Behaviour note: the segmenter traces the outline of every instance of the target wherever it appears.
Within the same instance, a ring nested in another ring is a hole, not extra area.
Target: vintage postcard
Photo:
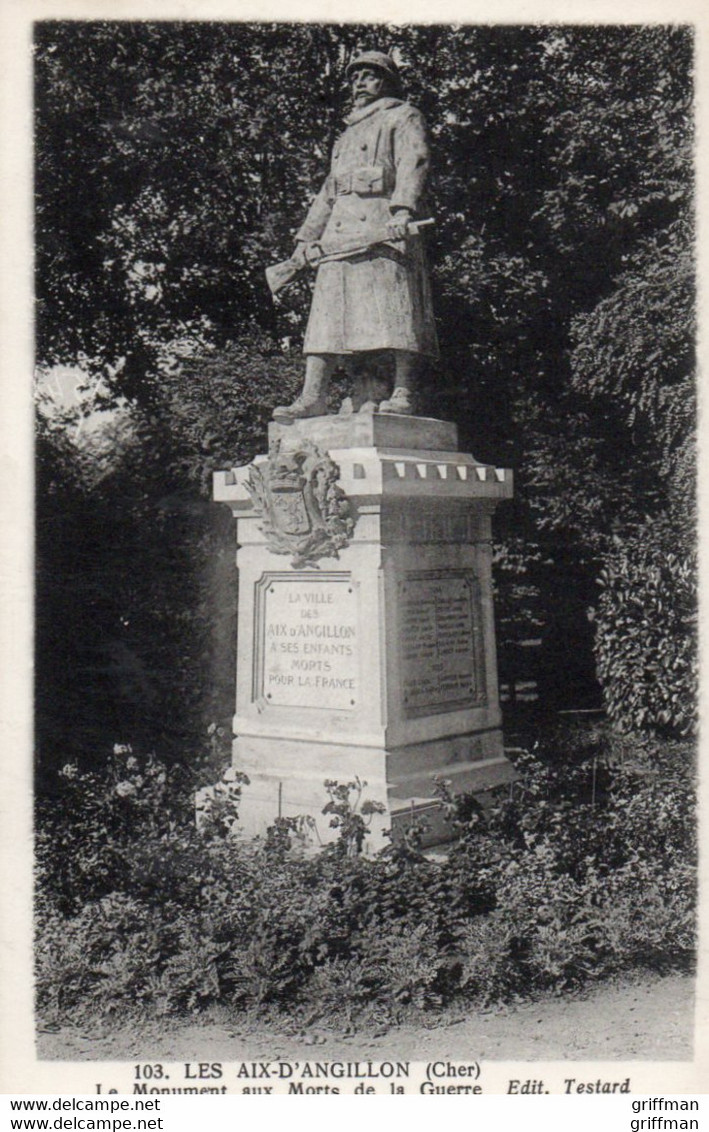
[[[701,771],[699,570],[703,499],[698,421],[705,130],[706,16],[690,3],[458,6],[183,3],[7,3],[3,15],[3,619],[2,1089],[6,1094],[503,1096],[637,1096],[705,1093],[709,1069],[703,889],[706,777]]]

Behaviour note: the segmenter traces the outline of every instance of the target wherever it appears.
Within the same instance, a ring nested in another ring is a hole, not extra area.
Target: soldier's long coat
[[[420,217],[430,159],[425,122],[419,111],[398,99],[387,97],[352,112],[346,120],[347,127],[334,146],[330,172],[296,237],[307,242],[318,241],[328,248],[367,241],[382,233],[396,206],[404,206]],[[421,237],[409,237],[404,241],[390,242],[361,254],[322,264],[318,270],[303,352],[307,354],[344,354],[383,349],[405,350],[436,357],[438,348]]]

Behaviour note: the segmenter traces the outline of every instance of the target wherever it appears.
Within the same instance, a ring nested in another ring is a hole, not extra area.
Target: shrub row
[[[42,806],[37,825],[37,995],[41,1014],[49,1019],[141,1012],[176,1014],[221,1004],[234,1010],[271,1009],[353,1025],[376,1013],[394,1021],[408,1010],[436,1010],[457,999],[480,1003],[572,987],[632,966],[687,967],[694,949],[694,837],[692,777],[686,745],[673,744],[663,763],[657,747],[619,756],[602,737],[591,737],[565,766],[538,749],[522,758],[518,782],[483,811],[473,799],[454,800],[439,788],[456,836],[446,860],[432,861],[418,852],[416,827],[403,842],[368,856],[352,855],[352,835],[367,829],[348,808],[347,784],[331,784],[330,813],[340,826],[340,840],[315,855],[302,851],[297,822],[279,822],[261,843],[224,836],[224,804],[216,822],[198,834],[191,820],[184,790],[154,758],[139,759],[124,747],[115,750],[110,774],[102,779],[66,766],[51,806]]]

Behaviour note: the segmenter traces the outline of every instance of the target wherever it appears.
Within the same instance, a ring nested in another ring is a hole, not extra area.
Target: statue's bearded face
[[[351,73],[351,84],[354,107],[365,106],[381,97],[386,81],[385,76],[377,70],[369,67],[358,67]]]

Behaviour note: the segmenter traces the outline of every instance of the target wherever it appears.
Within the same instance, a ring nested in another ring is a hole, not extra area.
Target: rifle
[[[306,246],[304,260],[290,258],[267,267],[265,271],[267,281],[273,297],[302,271],[309,267],[316,268],[323,263],[351,257],[364,252],[380,244],[392,242],[391,236],[384,228],[381,233],[363,243],[359,241],[355,243],[333,246],[323,245],[319,243],[313,243]],[[422,228],[430,227],[435,223],[431,218],[418,221],[410,221],[407,226],[407,235],[417,235]]]

